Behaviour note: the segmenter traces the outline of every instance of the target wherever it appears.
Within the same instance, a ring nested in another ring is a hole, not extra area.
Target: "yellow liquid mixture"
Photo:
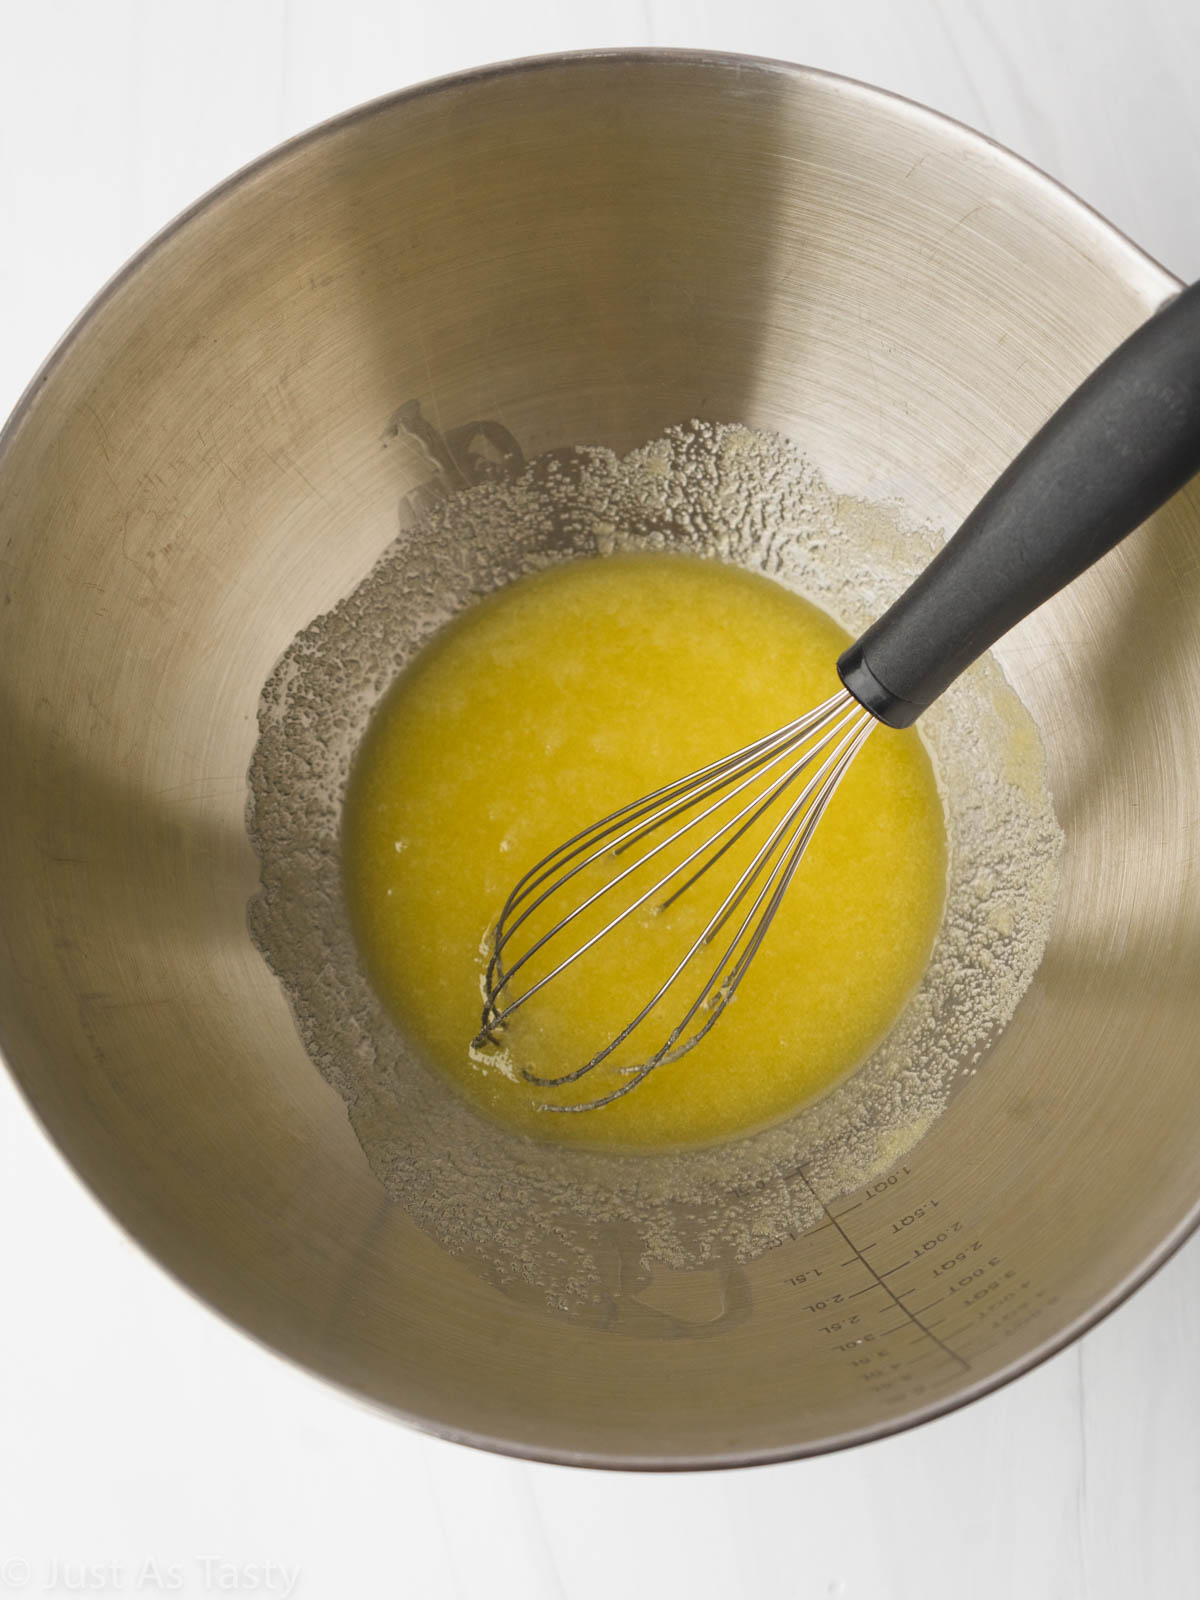
[[[916,733],[875,729],[826,813],[790,889],[733,1002],[695,1049],[658,1069],[632,1093],[598,1110],[562,1115],[539,1109],[551,1095],[512,1074],[512,1063],[546,1077],[581,1065],[642,1006],[714,908],[696,888],[660,917],[642,914],[518,1011],[503,1038],[504,1054],[490,1058],[470,1050],[480,1021],[481,946],[515,880],[564,839],[626,802],[776,729],[838,689],[834,664],[848,637],[825,613],[768,579],[727,565],[674,555],[639,554],[563,564],[500,590],[441,630],[401,676],[372,719],[351,775],[343,820],[343,866],[352,924],[368,973],[383,1002],[426,1059],[483,1113],[524,1134],[596,1148],[659,1150],[714,1142],[769,1125],[828,1090],[863,1061],[887,1031],[922,975],[941,914],[945,881],[944,822],[930,762]],[[609,1064],[553,1097],[557,1102],[591,1099],[622,1081]],[[666,1034],[629,1040],[616,1064],[646,1057]],[[703,881],[730,888],[739,868],[716,865]],[[684,986],[694,994],[710,967],[698,967]]]

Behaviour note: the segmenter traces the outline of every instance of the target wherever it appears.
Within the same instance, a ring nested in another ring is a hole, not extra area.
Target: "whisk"
[[[1075,391],[1018,455],[955,534],[897,601],[836,662],[842,688],[819,706],[744,748],[646,794],[584,828],[531,867],[509,893],[492,933],[477,1048],[494,1046],[515,1014],[630,919],[666,909],[690,891],[759,827],[766,835],[715,892],[716,909],[666,964],[666,976],[601,1048],[572,1070],[553,1077],[522,1072],[531,1084],[553,1090],[577,1082],[612,1057],[626,1042],[654,1030],[652,1046],[618,1067],[619,1085],[585,1102],[545,1102],[546,1111],[593,1111],[631,1093],[653,1070],[682,1056],[712,1029],[735,995],[774,919],[834,793],[876,726],[908,727],[994,640],[1107,553],[1200,469],[1200,287],[1199,283],[1173,298],[1131,336]]]

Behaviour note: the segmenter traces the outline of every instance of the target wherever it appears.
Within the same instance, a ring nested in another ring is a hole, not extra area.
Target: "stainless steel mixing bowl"
[[[474,73],[376,103],[288,144],[205,199],[141,254],[97,300],[35,380],[6,430],[0,462],[0,1041],[36,1113],[97,1195],[153,1255],[212,1306],[310,1370],[439,1433],[523,1454],[597,1464],[707,1466],[801,1455],[885,1433],[976,1396],[1059,1347],[1131,1291],[1195,1226],[1200,1186],[1198,795],[1200,763],[1200,497],[1194,489],[1017,632],[999,654],[1042,731],[1067,848],[1058,918],[1038,977],[980,1071],[891,1176],[833,1206],[829,1223],[706,1288],[691,1331],[607,1333],[505,1297],[418,1232],[371,1178],[338,1098],[306,1060],[286,1005],[245,931],[257,870],[242,821],[259,688],[295,632],[354,585],[397,532],[397,504],[440,467],[463,477],[513,436],[528,454],[581,440],[626,449],[691,416],[744,422],[792,435],[837,484],[951,528],[1054,405],[1177,284],[1068,192],[972,132],[877,90],[786,65],[702,55],[624,52],[536,61]]]

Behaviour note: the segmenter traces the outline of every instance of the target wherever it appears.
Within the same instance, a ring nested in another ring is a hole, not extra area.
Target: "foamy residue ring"
[[[917,573],[939,544],[929,531],[906,529],[880,508],[834,497],[789,441],[738,426],[692,422],[624,457],[587,447],[533,461],[512,480],[479,483],[425,509],[352,594],[300,633],[263,688],[248,822],[261,867],[261,890],[250,905],[251,934],[286,991],[309,1057],[342,1097],[373,1174],[420,1227],[504,1288],[582,1315],[604,1303],[611,1257],[684,1269],[747,1260],[818,1221],[820,1205],[878,1175],[909,1149],[946,1105],[954,1083],[1010,1018],[1042,957],[1053,911],[1060,844],[1033,724],[991,661],[978,662],[921,720],[939,778],[950,840],[946,912],[923,983],[869,1062],[823,1100],[767,1131],[702,1151],[621,1157],[540,1144],[486,1122],[416,1058],[366,982],[350,931],[341,883],[338,842],[342,800],[352,757],[375,704],[404,665],[442,622],[499,585],[556,561],[637,549],[677,549],[758,570],[811,598],[856,633]]]

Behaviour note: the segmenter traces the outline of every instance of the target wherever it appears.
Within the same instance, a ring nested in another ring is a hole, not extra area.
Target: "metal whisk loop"
[[[766,740],[759,741],[714,766],[724,769],[717,778],[701,782],[689,797],[680,802],[680,795],[714,770],[711,765],[659,792],[669,794],[648,822],[642,822],[650,796],[606,817],[562,848],[573,856],[615,831],[634,813],[640,824],[594,850],[541,893],[506,930],[502,911],[485,980],[485,1003],[479,1040],[490,1037],[522,1004],[578,960],[601,939],[656,896],[667,883],[752,812],[758,815],[766,806],[758,796],[602,928],[535,983],[501,1008],[496,1002],[500,994],[528,961],[603,897],[753,783],[757,774],[770,769],[842,712],[837,695],[815,713]],[[534,911],[586,867],[608,854],[619,855],[628,845],[714,795],[720,796],[585,898],[529,946],[510,968],[504,969],[502,953],[514,934]],[[836,724],[784,777],[767,801],[806,767],[837,732]],[[558,869],[543,871],[541,862],[522,882],[536,877],[535,887]],[[520,884],[505,909],[513,909],[520,897]],[[561,852],[555,852],[544,861],[553,861]]]
[[[575,1081],[601,1062],[640,1025],[669,990],[695,955],[712,940],[775,852],[790,823],[805,807],[848,741],[848,734],[798,796],[744,871],[719,908],[671,974],[647,1004],[628,1025],[582,1067],[562,1076],[542,1078],[526,1074],[527,1080],[543,1086],[553,1086]],[[840,722],[837,729],[804,755],[773,787],[765,799],[757,804],[755,815],[760,815],[836,735],[844,725]],[[690,1019],[705,1001],[727,957],[723,957],[714,974],[684,1018],[653,1059],[653,1064],[661,1064]],[[687,881],[692,884],[712,861]]]
[[[641,908],[682,877],[657,905],[662,911],[695,885],[816,762],[816,767],[674,969],[632,1020],[581,1066],[556,1078],[522,1074],[539,1087],[558,1087],[577,1081],[602,1063],[649,1018],[704,948],[709,947],[752,890],[754,899],[700,990],[659,1048],[640,1063],[620,1068],[627,1081],[587,1103],[545,1106],[552,1111],[594,1110],[632,1091],[653,1069],[686,1053],[708,1032],[735,994],[774,917],[830,799],[876,722],[846,690],[839,691],[803,718],[604,817],[543,858],[515,886],[498,918],[485,980],[485,999],[477,1044],[492,1042],[514,1012]],[[645,890],[526,989],[514,994],[511,984],[529,961],[615,888],[764,777],[769,782]],[[505,956],[530,916],[587,868],[607,856],[618,858],[666,827],[669,832],[573,906],[510,961]],[[708,1013],[689,1035],[688,1031],[701,1011]]]
[[[695,1000],[659,1050],[641,1065],[623,1069],[630,1081],[592,1101],[568,1105],[545,1104],[541,1109],[572,1112],[596,1109],[630,1092],[656,1067],[674,1061],[692,1049],[711,1029],[735,994],[774,917],[824,811],[842,778],[876,723],[867,713],[846,720],[851,723],[843,738],[791,806],[677,967],[634,1021],[582,1068],[557,1078],[539,1078],[528,1073],[522,1074],[532,1083],[552,1087],[577,1080],[600,1063],[650,1014],[697,954],[710,944],[777,850],[780,841],[793,829],[753,904]],[[677,1042],[699,1011],[707,1006],[709,1013],[699,1028],[681,1044]],[[734,955],[744,939],[748,940],[740,955]]]
[[[489,1022],[489,1006],[517,970],[516,964],[505,973],[502,961],[503,950],[517,930],[545,900],[606,853],[618,854],[645,834],[715,794],[738,779],[776,761],[817,732],[842,709],[847,694],[842,690],[811,712],[767,736],[617,810],[577,834],[541,860],[520,879],[505,903],[494,931],[493,951],[484,980],[487,996],[481,1032],[482,1038],[499,1019],[498,1009]],[[508,920],[518,906],[569,862],[586,852],[591,852],[532,900],[511,925]],[[527,952],[524,960],[572,919],[567,918]],[[598,897],[593,896],[573,913],[577,916]],[[623,828],[629,829],[614,841],[609,837]],[[674,841],[665,839],[659,849]],[[623,880],[616,878],[605,889]]]

